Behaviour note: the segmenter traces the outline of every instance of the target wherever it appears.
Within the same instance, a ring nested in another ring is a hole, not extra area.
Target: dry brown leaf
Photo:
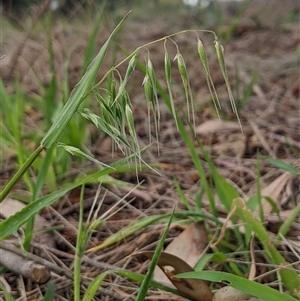
[[[262,300],[247,294],[236,289],[232,287],[228,286],[220,289],[216,292],[213,298],[213,301],[262,301]]]
[[[285,173],[284,173],[270,184],[266,187],[261,190],[261,195],[264,197],[270,197],[277,204],[280,194],[288,180],[291,179],[292,175],[291,173],[287,172]],[[268,216],[271,212],[272,211],[272,207],[270,203],[264,198],[263,197],[262,202],[264,216]]]
[[[199,301],[212,301],[213,295],[214,295],[207,285],[203,280],[197,279],[182,279],[176,278],[176,274],[195,271],[190,265],[180,258],[172,254],[164,252],[161,252],[161,254],[157,264],[177,289],[182,292]],[[148,257],[151,260],[155,252],[144,251],[133,254],[133,255],[144,256]]]
[[[223,121],[218,119],[213,119],[205,122],[196,128],[196,133],[202,135],[212,134],[213,133],[227,131],[240,131],[240,127],[238,123],[234,122],[227,121]]]
[[[192,267],[196,264],[207,245],[207,234],[203,222],[197,222],[199,223],[194,223],[190,225],[178,236],[169,244],[165,250],[165,252],[178,256]],[[154,274],[154,280],[155,280],[161,283],[165,283],[171,286],[171,283],[161,269],[156,268]]]
[[[263,197],[268,197],[270,198],[277,204],[279,200],[279,197],[288,180],[292,179],[292,174],[288,172],[287,172],[285,173],[284,173],[276,179],[266,187],[261,190],[262,200],[262,205],[265,218],[268,221],[278,221],[278,218],[276,214],[276,216],[270,215],[273,209],[271,205],[268,200]],[[220,218],[220,222],[221,220],[224,224],[224,227],[227,226],[227,228],[232,228],[233,226],[230,220],[229,222],[227,217],[225,220],[224,218]],[[292,212],[294,210],[287,210],[281,212],[281,218],[288,218]],[[245,232],[243,224],[239,229],[241,233]],[[258,214],[258,208],[254,213]]]
[[[159,295],[150,295],[145,298],[145,300],[163,300],[161,301],[169,300],[182,301],[186,301],[187,299],[177,295],[169,294],[164,294],[160,293]]]

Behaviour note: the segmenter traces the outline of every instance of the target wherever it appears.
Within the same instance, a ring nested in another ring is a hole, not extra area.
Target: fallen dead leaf
[[[247,294],[236,289],[232,287],[228,286],[220,289],[216,292],[213,298],[213,301],[262,301],[262,300]]]
[[[176,278],[176,274],[195,271],[190,265],[180,258],[173,254],[161,252],[160,257],[157,264],[165,274],[168,278],[178,290],[188,295],[198,301],[211,301],[214,295],[207,285],[203,280],[197,279],[182,279]],[[135,253],[134,252],[133,256],[146,256],[151,260],[155,252],[147,251]]]
[[[279,198],[280,194],[285,186],[285,185],[290,178],[291,180],[292,174],[288,172],[287,172],[285,173],[284,173],[270,184],[266,187],[261,190],[261,195],[264,197],[268,197],[272,199],[275,203],[278,203]],[[272,207],[270,203],[265,199],[267,198],[263,198],[262,203],[263,210],[264,214],[265,217],[269,215],[272,211]]]
[[[212,134],[218,132],[227,131],[225,132],[231,131],[235,132],[236,131],[240,131],[240,127],[238,123],[234,122],[227,121],[223,121],[218,119],[213,119],[205,122],[196,128],[196,133],[202,135]]]
[[[194,223],[190,225],[178,236],[169,244],[165,250],[165,252],[178,256],[192,267],[196,264],[207,245],[207,234],[203,222],[197,222],[199,223]],[[154,272],[154,280],[159,282],[164,283],[171,285],[171,283],[161,269],[156,268]]]

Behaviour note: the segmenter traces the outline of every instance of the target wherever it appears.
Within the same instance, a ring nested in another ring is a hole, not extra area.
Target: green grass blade
[[[261,181],[260,170],[260,161],[259,156],[257,156],[256,163],[256,184],[257,204],[260,218],[261,222],[264,222],[264,214],[262,202],[261,188],[261,184],[260,179]]]
[[[23,175],[32,164],[38,156],[42,151],[43,150],[43,146],[40,145],[28,158],[23,164],[19,170],[17,171],[13,177],[4,188],[2,192],[0,194],[0,202],[2,202],[9,193],[10,192],[12,188],[16,183]]]
[[[45,181],[49,167],[51,166],[54,147],[51,147],[46,153],[46,154],[42,162],[42,164],[39,170],[37,178],[33,188],[33,193],[31,201],[32,202],[37,199],[41,191],[43,185]],[[34,215],[33,217],[29,219],[26,225],[26,226],[23,245],[24,249],[28,250],[29,247],[31,242],[32,237],[34,233],[33,229],[34,227]]]
[[[235,188],[227,182],[225,178],[219,174],[219,173],[211,158],[208,153],[204,148],[199,139],[197,141],[205,159],[209,165],[210,172],[215,184],[217,192],[221,202],[222,202],[228,213],[230,211],[232,204],[233,199],[234,199],[240,196],[239,195]]]
[[[203,147],[200,141],[198,139],[198,143],[200,147],[205,159],[208,163],[210,168],[211,175],[213,179],[216,189],[218,195],[220,200],[224,206],[228,213],[229,213],[232,208],[232,203],[235,198],[239,197],[239,195],[235,188],[230,184],[229,184],[223,176],[219,174],[218,170],[217,169],[209,155]],[[238,244],[241,246],[245,245],[244,244],[244,240],[238,228],[235,227],[234,230],[235,235],[238,240]],[[232,218],[233,223],[235,223],[236,218]]]
[[[55,111],[56,104],[57,86],[56,77],[55,62],[55,58],[53,46],[52,33],[51,17],[51,13],[48,13],[46,19],[46,24],[47,42],[48,46],[47,48],[49,55],[49,62],[51,74],[51,79],[49,85],[46,89],[46,93],[45,97],[44,106],[45,121],[47,128],[49,128],[51,124],[53,115]]]
[[[300,214],[300,204],[299,202],[295,208],[294,208],[292,212],[288,218],[284,220],[283,224],[281,225],[277,235],[276,238],[276,240],[280,240],[282,239],[281,237],[286,235],[289,230],[291,229],[292,225],[295,221],[296,219]]]
[[[137,221],[132,223],[132,224],[116,233],[109,236],[103,243],[88,250],[87,252],[96,252],[114,244],[118,242],[123,239],[132,235],[138,231],[160,220],[166,216],[160,215],[153,215],[155,216],[151,216],[143,218]]]
[[[266,159],[268,162],[276,167],[285,171],[287,171],[294,175],[299,176],[300,176],[300,172],[294,167],[291,165],[281,160],[272,158],[266,158]]]
[[[175,289],[171,288],[170,287],[158,282],[153,280],[150,281],[150,286],[164,291],[169,292],[174,294],[185,298],[192,301],[196,301],[191,297],[184,293]],[[142,282],[146,276],[144,275],[125,270],[118,270],[116,271],[112,271],[116,274],[123,277],[133,281],[135,281],[139,283],[143,283]]]
[[[41,301],[50,301],[54,300],[54,296],[55,290],[54,284],[50,281],[47,284],[47,288],[46,293]]]
[[[87,234],[85,230],[83,217],[84,219],[84,185],[82,185],[80,196],[80,207],[79,214],[78,231],[76,243],[76,247],[74,263],[74,301],[80,301],[80,289],[81,287],[80,282],[81,268],[80,270],[81,264],[81,260],[84,252],[86,235]]]
[[[90,284],[87,289],[83,297],[82,301],[92,301],[99,287],[108,275],[114,272],[109,270],[110,271],[106,271],[97,276]]]
[[[240,219],[252,229],[256,236],[261,242],[266,253],[275,265],[281,266],[279,273],[281,277],[283,283],[287,288],[290,292],[295,293],[300,287],[300,278],[295,271],[292,266],[284,268],[284,266],[287,266],[288,264],[284,258],[276,248],[273,243],[267,231],[264,226],[260,221],[256,219],[253,212],[249,209],[247,207],[243,199],[239,198],[234,200],[234,203],[237,207],[237,213]]]
[[[230,286],[251,295],[266,301],[296,301],[296,299],[286,294],[280,292],[265,285],[234,275],[227,273],[215,271],[197,271],[193,272],[186,273],[180,274],[175,276],[183,279],[195,278],[193,279],[201,279],[214,282],[225,282],[223,281],[229,282]]]
[[[85,50],[83,66],[83,74],[84,74],[88,66],[89,66],[93,59],[97,44],[97,34],[98,34],[102,19],[103,19],[105,4],[105,3],[101,5],[101,6],[98,19],[96,20],[94,28],[92,33],[90,37],[89,38],[87,46]]]
[[[173,211],[171,215],[167,226],[161,238],[155,251],[152,259],[148,268],[148,272],[143,280],[137,296],[135,300],[138,301],[144,301],[145,298],[150,285],[151,285],[151,282],[153,274],[163,248],[165,240],[169,231],[169,228],[171,224],[173,216],[174,216],[174,208]]]
[[[19,229],[22,225],[26,223],[29,218],[36,214],[45,207],[49,206],[55,202],[61,197],[67,193],[71,190],[77,187],[97,180],[102,176],[106,175],[114,171],[117,172],[119,167],[127,163],[128,157],[115,163],[109,168],[105,168],[94,173],[77,182],[70,184],[63,188],[41,198],[40,198],[29,204],[20,211],[13,215],[8,218],[0,223],[0,241],[6,237],[12,234]]]
[[[185,207],[187,209],[190,211],[192,211],[192,208],[190,204],[179,183],[175,178],[174,180],[174,184],[178,195],[182,203]]]
[[[14,297],[7,291],[4,285],[0,282],[0,290],[3,291],[4,297],[5,295],[5,300],[8,301],[16,301]]]
[[[58,143],[57,145],[58,147],[62,147],[64,150],[72,155],[73,155],[86,159],[95,163],[98,164],[108,167],[110,167],[109,166],[101,162],[89,155],[85,153],[81,150],[75,147],[69,145],[61,144],[63,143]]]
[[[132,223],[128,227],[124,228],[118,232],[109,236],[103,243],[88,250],[87,252],[95,252],[101,250],[114,244],[132,235],[150,225],[158,221],[163,221],[167,219],[168,220],[171,214],[165,214],[163,215],[157,215],[145,217]],[[185,211],[183,212],[175,212],[174,215],[175,217],[180,219],[192,217],[195,219],[208,219],[216,223],[216,225],[223,225],[218,219],[211,215],[204,214],[192,211]]]
[[[146,276],[144,275],[133,272],[126,270],[109,270],[104,272],[99,275],[91,282],[84,295],[82,301],[89,301],[93,300],[94,296],[96,293],[99,287],[105,279],[109,274],[115,274],[127,279],[130,280],[134,281],[138,283],[142,283]],[[165,285],[156,281],[152,280],[150,282],[150,286],[154,288],[156,288],[188,299],[192,301],[196,301],[194,299],[182,292]]]

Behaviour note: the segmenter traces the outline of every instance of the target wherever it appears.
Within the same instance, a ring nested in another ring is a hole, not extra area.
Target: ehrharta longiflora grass
[[[219,226],[223,226],[218,218],[214,195],[208,182],[194,143],[177,113],[173,98],[171,71],[171,62],[168,50],[168,42],[175,46],[177,51],[175,58],[182,81],[183,93],[186,97],[188,121],[192,121],[192,129],[195,129],[193,95],[185,62],[177,44],[172,40],[173,36],[193,31],[196,37],[195,48],[205,73],[208,88],[217,111],[221,106],[211,76],[206,52],[202,42],[198,36],[200,32],[213,34],[215,39],[215,50],[228,92],[233,112],[237,114],[237,110],[232,94],[225,64],[224,49],[213,32],[187,30],[167,36],[139,47],[120,62],[116,64],[95,84],[95,79],[111,42],[124,23],[126,16],[116,27],[100,50],[95,59],[91,62],[91,49],[86,52],[84,72],[80,81],[75,87],[60,112],[52,113],[45,119],[52,126],[41,139],[38,147],[25,159],[19,136],[20,132],[19,126],[21,113],[24,109],[22,97],[16,97],[12,101],[2,85],[1,92],[3,98],[2,109],[11,106],[18,109],[18,118],[9,121],[10,130],[2,123],[2,139],[6,138],[17,151],[20,168],[2,191],[0,197],[1,201],[8,195],[17,181],[24,175],[24,180],[32,197],[31,201],[24,209],[0,223],[0,241],[17,231],[23,224],[30,222],[25,240],[26,247],[30,244],[33,218],[39,211],[55,202],[61,197],[76,187],[82,187],[79,229],[74,266],[74,292],[75,300],[80,300],[80,263],[90,236],[93,230],[106,220],[105,218],[91,219],[83,227],[83,193],[85,184],[101,182],[111,173],[121,171],[131,159],[136,161],[135,168],[138,170],[147,164],[141,160],[141,153],[133,119],[130,95],[126,89],[128,81],[137,66],[144,74],[143,86],[150,119],[151,111],[154,118],[156,136],[158,140],[160,121],[160,110],[157,94],[159,93],[169,109],[175,121],[177,128],[190,152],[191,157],[201,179],[202,190],[208,198],[212,215],[203,214],[200,204],[193,212],[184,197],[182,199],[188,210],[184,212],[174,212],[174,219],[181,219],[191,217],[196,221],[209,219]],[[245,251],[249,250],[250,234],[255,233],[270,261],[279,266],[285,266],[286,262],[272,242],[264,227],[242,200],[237,192],[218,172],[208,155],[200,144],[203,153],[210,167],[212,176],[217,193],[233,223],[233,232],[241,249]],[[78,126],[84,126],[82,121],[89,122],[111,137],[118,148],[122,150],[126,157],[110,166],[106,166],[82,150],[81,141],[74,137],[68,145],[60,140],[71,125],[70,131],[78,132]],[[59,149],[76,156],[93,161],[99,170],[63,186],[42,197],[40,193],[49,173],[55,174],[51,169],[51,163]],[[162,88],[156,76],[149,51],[145,66],[139,62],[139,51],[154,43],[164,43],[164,67],[167,92]],[[144,218],[135,222],[109,238],[100,245],[86,251],[95,252],[117,242],[158,221],[170,222],[170,215],[159,215]],[[193,274],[189,277],[197,277],[214,281],[227,280],[235,287],[241,290],[251,282],[241,277],[245,274],[245,268],[231,262],[227,267],[229,273]],[[146,277],[125,271],[113,271],[115,273],[143,284],[137,299],[142,300],[149,286],[157,287],[180,294],[152,281],[148,275]],[[299,286],[300,280],[295,270],[291,267],[279,269],[279,273],[283,283],[290,292],[296,293]],[[262,284],[254,284],[255,291],[249,291],[257,297],[266,298],[272,295],[275,299],[282,294],[270,288],[265,291]],[[220,238],[215,245],[215,253],[223,254],[229,251],[235,252],[238,248]],[[91,300],[108,271],[93,281],[83,300]],[[93,94],[98,104],[99,112],[93,112],[84,106],[84,102]],[[53,73],[50,86],[52,90],[47,92],[49,103],[45,106],[50,106],[56,87],[54,69],[51,69]],[[37,178],[33,186],[27,172],[39,161]],[[99,18],[89,44],[92,50],[94,45],[101,18]],[[238,225],[240,221],[250,225],[244,236],[239,230]],[[127,62],[127,69],[123,78],[118,71],[119,67]],[[49,45],[49,52],[52,64],[54,60],[53,52]],[[165,240],[161,239],[157,253],[158,255]],[[116,85],[115,76],[119,77],[120,86]],[[183,193],[175,182],[179,195]],[[45,151],[43,160],[38,156]],[[68,94],[66,87],[64,93],[65,99]],[[53,114],[58,116],[52,121]],[[151,270],[156,262],[152,261]],[[289,301],[292,297],[284,296]],[[106,83],[105,88],[101,87]]]

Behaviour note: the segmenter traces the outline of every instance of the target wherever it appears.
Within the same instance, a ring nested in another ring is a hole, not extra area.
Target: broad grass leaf
[[[231,208],[233,199],[234,199],[239,196],[238,192],[236,190],[232,185],[228,183],[224,177],[218,173],[217,169],[214,166],[212,162],[209,162],[209,167],[210,165],[212,175],[216,188],[220,200],[225,207],[228,211],[229,212]]]
[[[267,286],[235,275],[223,272],[213,271],[193,271],[195,272],[190,272],[179,275],[176,276],[181,279],[200,279],[215,282],[222,282],[226,281],[233,287],[239,290],[251,295],[259,298],[266,301],[296,301],[296,299],[286,294],[280,292]]]
[[[204,269],[205,267],[209,262],[212,258],[214,254],[210,253],[211,254],[203,254],[194,267],[194,268],[196,271],[200,271]]]

